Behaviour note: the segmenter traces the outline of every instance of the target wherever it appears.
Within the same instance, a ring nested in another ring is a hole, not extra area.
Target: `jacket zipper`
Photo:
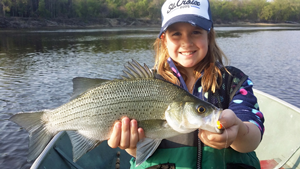
[[[198,152],[197,157],[197,169],[201,169],[202,154],[202,143],[200,139],[198,138],[197,137],[198,141],[198,149],[197,154]],[[198,132],[199,134],[199,129]]]

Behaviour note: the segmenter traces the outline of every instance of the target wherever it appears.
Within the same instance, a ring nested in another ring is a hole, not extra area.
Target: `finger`
[[[137,121],[133,119],[133,120],[130,121],[130,144],[129,148],[136,148],[136,145],[139,140],[138,129],[137,125]]]
[[[146,137],[145,134],[144,130],[142,128],[138,128],[138,134],[139,140],[142,140]]]
[[[124,117],[122,120],[122,126],[121,135],[120,146],[118,146],[122,149],[125,149],[129,147],[130,143],[130,119],[128,117]]]
[[[199,131],[198,137],[199,136],[210,142],[222,142],[224,139],[223,134],[214,133],[209,131],[203,130],[202,129],[200,133]]]
[[[113,129],[112,133],[109,139],[108,140],[108,145],[113,148],[117,148],[119,146],[121,137],[121,122],[116,122]]]
[[[218,122],[219,122],[223,129],[225,129],[230,127],[236,124],[236,118],[237,118],[235,114],[232,110],[228,109],[224,109],[226,110],[223,110],[222,114]]]
[[[206,145],[213,148],[218,149],[228,148],[229,147],[225,144],[227,143],[219,142],[212,142],[208,140],[204,139],[201,139],[202,142]]]
[[[201,131],[198,135],[198,136],[202,142],[208,146],[210,146],[210,147],[219,149],[226,148],[229,146],[226,138],[223,134],[217,134],[207,131]]]

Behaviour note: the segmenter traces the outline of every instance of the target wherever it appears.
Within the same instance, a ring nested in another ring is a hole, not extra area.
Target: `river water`
[[[79,76],[105,78],[111,79],[119,76],[125,62],[134,59],[141,63],[146,63],[149,67],[153,66],[154,56],[152,45],[159,31],[157,28],[121,29],[68,29],[46,30],[25,30],[21,31],[11,30],[0,30],[0,168],[5,169],[15,168],[19,169],[30,168],[31,162],[26,162],[28,139],[28,133],[7,119],[17,112],[33,111],[54,108],[69,101],[72,91],[72,79]],[[298,83],[300,82],[300,28],[284,27],[215,27],[218,34],[217,42],[229,59],[229,64],[237,67],[244,71],[253,80],[255,88],[275,96],[300,108],[300,91]]]

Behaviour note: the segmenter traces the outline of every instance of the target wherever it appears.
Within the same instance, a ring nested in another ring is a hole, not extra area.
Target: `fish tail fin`
[[[46,128],[45,124],[48,122],[42,119],[43,115],[47,110],[44,111],[25,113],[19,113],[12,116],[9,120],[17,124],[29,132],[29,152],[27,161],[31,161],[38,157],[38,156],[46,146],[54,135],[53,133],[49,132]]]

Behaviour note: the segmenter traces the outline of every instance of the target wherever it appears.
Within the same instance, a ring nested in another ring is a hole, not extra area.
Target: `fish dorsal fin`
[[[121,76],[124,80],[131,79],[148,78],[154,78],[154,75],[153,70],[152,72],[145,63],[144,66],[142,66],[136,61],[132,59],[132,61],[127,63],[127,65],[125,65],[125,70],[123,70],[125,76]]]
[[[73,150],[73,161],[75,162],[83,155],[89,151],[93,149],[101,143],[102,141],[97,140],[93,140],[86,137],[82,135],[77,131],[66,131],[69,136],[70,139],[72,144]]]
[[[71,101],[72,100],[91,89],[101,85],[102,84],[109,81],[110,80],[105,79],[89,78],[81,77],[77,77],[72,80],[73,82],[73,93],[71,97]]]
[[[136,166],[138,166],[145,161],[155,152],[157,148],[160,144],[162,140],[163,139],[156,139],[146,138],[138,142],[137,146],[136,155]]]

